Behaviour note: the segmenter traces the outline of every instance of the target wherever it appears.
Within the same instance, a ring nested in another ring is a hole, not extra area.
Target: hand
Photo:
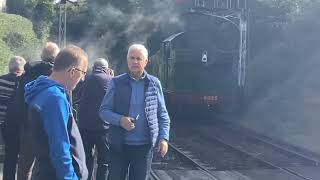
[[[110,76],[114,77],[114,70],[109,68],[107,71],[107,72]]]
[[[135,128],[134,119],[130,117],[122,117],[120,120],[120,126],[128,131],[130,131]]]
[[[168,142],[166,140],[162,139],[159,141],[158,153],[159,151],[161,155],[163,158],[166,154],[168,150]]]

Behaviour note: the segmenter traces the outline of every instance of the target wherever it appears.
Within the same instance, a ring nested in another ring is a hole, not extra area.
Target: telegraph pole
[[[69,2],[73,4],[74,5],[78,5],[77,2],[77,0],[56,0],[55,3],[58,4],[59,4],[59,39],[58,46],[59,44],[60,49],[62,49],[66,47],[66,32],[67,28],[66,24],[67,14],[67,2]],[[70,91],[68,92],[70,100],[69,98],[69,100],[72,105],[72,91]]]
[[[78,6],[78,0],[55,0],[55,3],[58,4],[59,4],[60,11],[59,12],[59,46],[60,48],[64,48],[66,45],[66,33],[67,28],[66,24],[67,14],[67,2],[68,2],[76,6]]]
[[[61,0],[59,4],[60,11],[59,14],[59,45],[60,48],[64,48],[66,45],[66,25],[67,9],[66,10],[67,6],[66,7],[67,0]]]

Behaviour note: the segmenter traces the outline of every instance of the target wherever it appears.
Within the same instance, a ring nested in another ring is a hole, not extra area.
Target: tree
[[[19,55],[27,59],[33,58],[37,56],[37,49],[39,49],[41,42],[36,36],[33,30],[32,22],[20,16],[10,14],[0,13],[0,71],[1,74],[7,72],[7,63],[11,56],[15,55]]]
[[[20,15],[29,19],[33,22],[35,32],[36,32],[38,38],[42,39],[45,41],[49,36],[50,29],[52,26],[53,18],[55,14],[55,5],[54,5],[52,0],[10,0],[7,4],[9,13]]]

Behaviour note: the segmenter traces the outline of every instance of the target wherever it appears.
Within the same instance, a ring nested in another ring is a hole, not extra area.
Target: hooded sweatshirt
[[[46,159],[48,155],[51,162],[52,169],[55,169],[55,173],[58,179],[78,180],[78,178],[75,172],[75,167],[73,166],[70,140],[69,136],[68,123],[71,113],[70,106],[68,101],[66,92],[63,86],[55,81],[51,80],[46,76],[39,76],[36,80],[32,81],[25,86],[25,100],[28,105],[39,114],[39,119],[30,118],[30,124],[40,120],[41,128],[45,133],[47,139],[45,141],[41,141],[41,137],[34,137],[34,142],[41,146],[35,146],[35,152],[36,158]],[[48,149],[49,153],[44,150],[41,149]]]

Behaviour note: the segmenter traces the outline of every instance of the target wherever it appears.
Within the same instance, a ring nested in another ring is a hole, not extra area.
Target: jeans
[[[80,129],[80,131],[86,155],[86,162],[89,174],[88,179],[89,180],[93,179],[94,180],[107,180],[108,175],[109,155],[109,154],[108,131],[95,131]],[[96,148],[98,153],[97,160],[97,166],[96,177],[93,177],[94,161],[94,148]]]
[[[127,176],[129,169],[129,180],[147,180],[149,176],[151,170],[151,166],[153,155],[153,148],[150,144],[146,145],[123,145],[123,149],[115,148],[111,143],[110,148],[110,170],[108,180],[125,180]]]

